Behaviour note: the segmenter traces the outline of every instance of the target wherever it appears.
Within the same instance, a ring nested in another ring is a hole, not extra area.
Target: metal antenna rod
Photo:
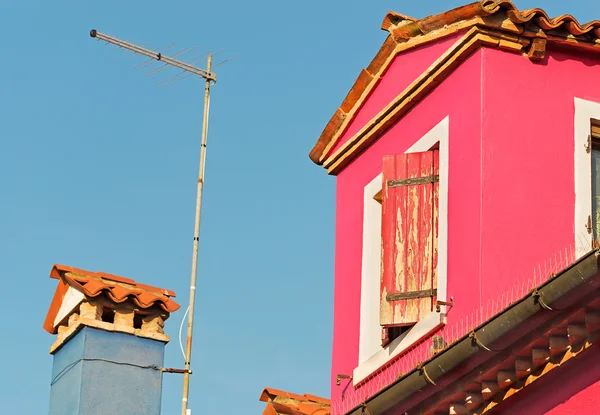
[[[139,54],[187,71],[195,74],[209,81],[216,82],[216,74],[211,73],[209,69],[205,70],[196,67],[187,63],[163,55],[159,52],[149,50],[144,48],[98,32],[94,29],[90,31],[90,36],[114,45],[120,47],[130,50]]]
[[[188,415],[189,382],[191,371],[191,361],[193,328],[197,273],[202,199],[205,172],[206,152],[210,98],[210,88],[216,81],[216,74],[211,72],[212,60],[212,55],[208,55],[206,70],[195,67],[187,63],[162,55],[158,52],[152,51],[95,31],[91,29],[90,36],[131,51],[140,54],[199,76],[205,79],[204,102],[204,110],[203,114],[199,169],[197,184],[197,190],[194,231],[190,291],[185,358],[181,415]]]

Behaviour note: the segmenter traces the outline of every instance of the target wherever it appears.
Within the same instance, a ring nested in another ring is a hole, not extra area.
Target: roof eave
[[[480,353],[486,353],[472,338],[477,338],[480,344],[489,345],[508,343],[511,335],[521,325],[535,318],[545,311],[544,305],[559,309],[564,309],[577,304],[580,299],[597,287],[600,274],[598,257],[600,250],[594,250],[587,254],[547,282],[538,287],[536,292],[537,296],[530,295],[513,304],[453,343],[446,349],[423,363],[346,414],[351,415],[362,415],[365,404],[372,415],[382,414],[407,400],[411,395],[422,397],[421,401],[439,390],[438,381],[445,377],[451,377],[454,369],[462,365]],[[544,298],[543,305],[537,298]]]
[[[317,165],[324,165],[329,154],[336,141],[343,133],[369,95],[373,87],[387,69],[395,57],[399,54],[424,45],[453,35],[462,30],[467,30],[476,25],[477,21],[469,21],[447,27],[439,33],[425,35],[405,41],[398,42],[391,34],[387,36],[378,52],[368,66],[362,70],[340,106],[329,120],[309,154],[309,158]]]

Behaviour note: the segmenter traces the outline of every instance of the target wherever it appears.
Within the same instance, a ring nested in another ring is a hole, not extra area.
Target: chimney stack
[[[57,337],[50,350],[54,360],[53,364],[49,415],[147,415],[160,414],[164,347],[169,340],[163,329],[165,321],[171,313],[179,309],[179,305],[170,298],[176,295],[171,291],[138,283],[133,280],[110,274],[88,271],[55,264],[49,277],[60,280],[44,324],[44,329]]]

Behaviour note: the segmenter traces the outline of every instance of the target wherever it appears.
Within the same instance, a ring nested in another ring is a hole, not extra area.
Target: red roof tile
[[[470,19],[477,16],[486,17],[499,13],[505,12],[510,20],[517,25],[521,25],[532,22],[544,31],[563,29],[575,36],[589,34],[600,38],[600,21],[596,20],[583,24],[579,23],[572,15],[565,14],[552,18],[542,8],[534,8],[520,11],[510,0],[481,0],[481,1],[465,5],[443,13],[418,20],[395,12],[388,12],[382,24],[382,29],[392,32],[395,26],[401,26],[404,39],[419,36],[458,22]]]
[[[270,388],[265,388],[261,395],[260,400],[268,403],[262,415],[330,415],[330,400],[312,395],[307,394],[301,395]]]
[[[116,304],[131,300],[137,307],[146,308],[157,306],[170,313],[177,310],[181,307],[169,297],[175,297],[175,293],[170,290],[138,283],[131,279],[102,272],[93,272],[57,264],[51,270],[50,277],[60,280],[45,321],[44,326],[45,330],[53,334],[58,330],[54,326],[54,322],[68,288],[72,287],[84,294],[88,299],[104,295]]]

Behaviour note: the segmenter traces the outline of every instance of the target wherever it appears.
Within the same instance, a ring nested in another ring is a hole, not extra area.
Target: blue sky
[[[3,376],[0,380],[0,414],[47,414],[52,358],[47,351],[54,338],[41,329],[56,283],[47,277],[54,262],[117,274],[177,291],[182,310],[172,315],[165,328],[172,339],[166,351],[166,367],[183,367],[176,334],[188,299],[194,205],[201,120],[202,83],[191,78],[164,89],[155,84],[166,76],[149,78],[133,67],[142,60],[90,39],[90,28],[135,42],[164,45],[176,40],[178,48],[197,46],[199,51],[224,49],[214,62],[233,56],[238,58],[216,69],[220,81],[213,88],[200,254],[194,356],[190,406],[196,414],[221,413],[224,404],[230,413],[261,413],[260,394],[264,386],[328,396],[331,346],[335,191],[334,180],[307,158],[324,125],[386,36],[378,27],[388,9],[421,18],[460,5],[462,1],[403,2],[399,1],[238,1],[54,2],[5,0],[0,3],[0,118],[2,141],[0,157],[2,292]],[[569,12],[584,21],[600,17],[594,2],[522,1],[516,3],[523,8],[542,6],[552,15]],[[163,414],[179,413],[181,376],[165,375],[163,393]]]

